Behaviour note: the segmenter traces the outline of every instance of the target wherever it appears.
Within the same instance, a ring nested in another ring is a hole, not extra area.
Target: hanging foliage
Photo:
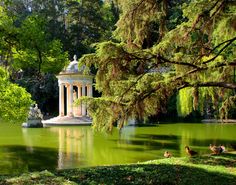
[[[234,60],[236,52],[235,51],[236,38],[234,24],[236,10],[234,2],[225,0],[183,1],[168,1],[162,0],[158,1],[140,0],[133,1],[117,1],[121,12],[120,18],[117,24],[117,28],[114,33],[121,42],[120,43],[108,42],[100,43],[96,45],[96,53],[82,57],[80,62],[89,66],[93,65],[97,68],[96,79],[96,88],[103,96],[95,100],[90,100],[91,104],[100,100],[105,102],[97,105],[96,110],[98,114],[91,114],[94,118],[94,125],[112,125],[111,123],[130,118],[143,119],[149,116],[166,112],[166,106],[169,98],[178,91],[177,109],[180,116],[187,116],[194,110],[203,113],[210,112],[214,114],[218,114],[220,108],[236,87],[235,83],[232,79],[233,69],[236,64]],[[153,45],[148,45],[144,44],[147,38],[156,39]],[[179,8],[182,7],[178,15],[174,16],[172,13]],[[228,27],[219,32],[221,25],[228,25]],[[154,32],[158,33],[160,37],[149,34]],[[106,102],[112,101],[112,106],[107,106]],[[150,27],[150,25],[156,25],[156,27]],[[99,123],[102,118],[103,122]]]

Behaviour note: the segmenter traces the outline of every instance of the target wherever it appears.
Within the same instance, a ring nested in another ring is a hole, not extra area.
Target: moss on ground
[[[172,158],[149,161],[144,163],[126,165],[112,166],[104,166],[88,168],[83,168],[66,170],[62,170],[51,172],[47,171],[28,173],[17,176],[1,176],[0,181],[0,185],[29,185],[34,184],[51,185],[55,185],[94,184],[94,185],[101,184],[138,184],[142,185],[145,184],[161,184],[170,185],[174,184],[183,185],[214,185],[218,184],[221,185],[236,185],[236,153],[227,153],[216,156],[212,155],[206,156],[200,156],[192,158],[184,157],[186,158]]]

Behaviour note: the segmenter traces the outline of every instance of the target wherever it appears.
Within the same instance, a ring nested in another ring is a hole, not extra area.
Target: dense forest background
[[[7,89],[11,83],[22,94],[12,93],[13,88],[1,92],[1,109],[5,110],[0,116],[4,118],[15,118],[18,111],[24,112],[32,101],[29,98],[38,103],[42,111],[46,114],[57,115],[58,107],[58,86],[55,76],[66,66],[75,53],[80,59],[80,63],[89,66],[95,75],[95,90],[99,97],[91,99],[82,99],[88,103],[90,112],[95,126],[110,129],[115,123],[119,123],[120,127],[130,118],[140,121],[154,120],[181,119],[190,120],[206,118],[235,118],[235,84],[236,26],[236,1],[231,0],[97,0],[5,0],[0,3],[0,63],[2,67],[1,78],[6,80],[0,84],[2,90]],[[15,112],[9,113],[8,108],[3,109],[3,107],[13,107]],[[28,94],[21,87],[25,88]]]

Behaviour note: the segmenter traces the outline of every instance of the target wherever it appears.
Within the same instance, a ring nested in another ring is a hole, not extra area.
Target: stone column
[[[60,83],[59,86],[59,116],[61,116],[61,117],[65,115],[64,110],[64,84]]]
[[[84,103],[82,103],[82,116],[86,116],[86,104]],[[82,84],[82,96],[85,96],[85,91],[86,85],[84,84]]]
[[[88,95],[89,97],[93,97],[92,84],[89,84],[88,87],[87,92],[88,90]]]
[[[69,97],[70,105],[70,109],[69,116],[72,117],[74,116],[73,111],[73,84],[70,84],[69,90],[70,96]]]
[[[82,96],[81,85],[77,85],[78,93],[78,98],[80,98]],[[82,114],[82,112],[81,103],[77,105],[78,109],[78,115],[81,116]]]
[[[70,82],[68,85],[67,83],[67,116],[72,117],[73,117],[73,86]]]
[[[80,98],[82,96],[81,85],[79,85],[77,86],[78,90],[78,98]]]
[[[69,90],[70,85],[68,84],[66,84],[66,90],[67,98],[66,105],[67,111],[67,115],[68,117],[71,110],[70,109],[70,91],[69,93],[70,88]]]

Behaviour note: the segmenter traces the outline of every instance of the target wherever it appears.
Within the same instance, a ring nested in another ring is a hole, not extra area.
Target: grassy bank
[[[143,163],[129,165],[111,166],[107,166],[88,168],[65,170],[61,170],[53,172],[46,171],[23,174],[20,176],[1,176],[0,185],[14,185],[12,184],[23,185],[39,184],[46,185],[64,185],[87,184],[95,184],[93,185],[102,184],[141,184],[139,185],[148,184],[165,184],[173,185],[171,184],[186,185],[218,185],[236,185],[236,153],[226,153],[218,156],[212,155],[195,157],[191,158],[187,157],[181,158],[170,158],[150,161]]]

